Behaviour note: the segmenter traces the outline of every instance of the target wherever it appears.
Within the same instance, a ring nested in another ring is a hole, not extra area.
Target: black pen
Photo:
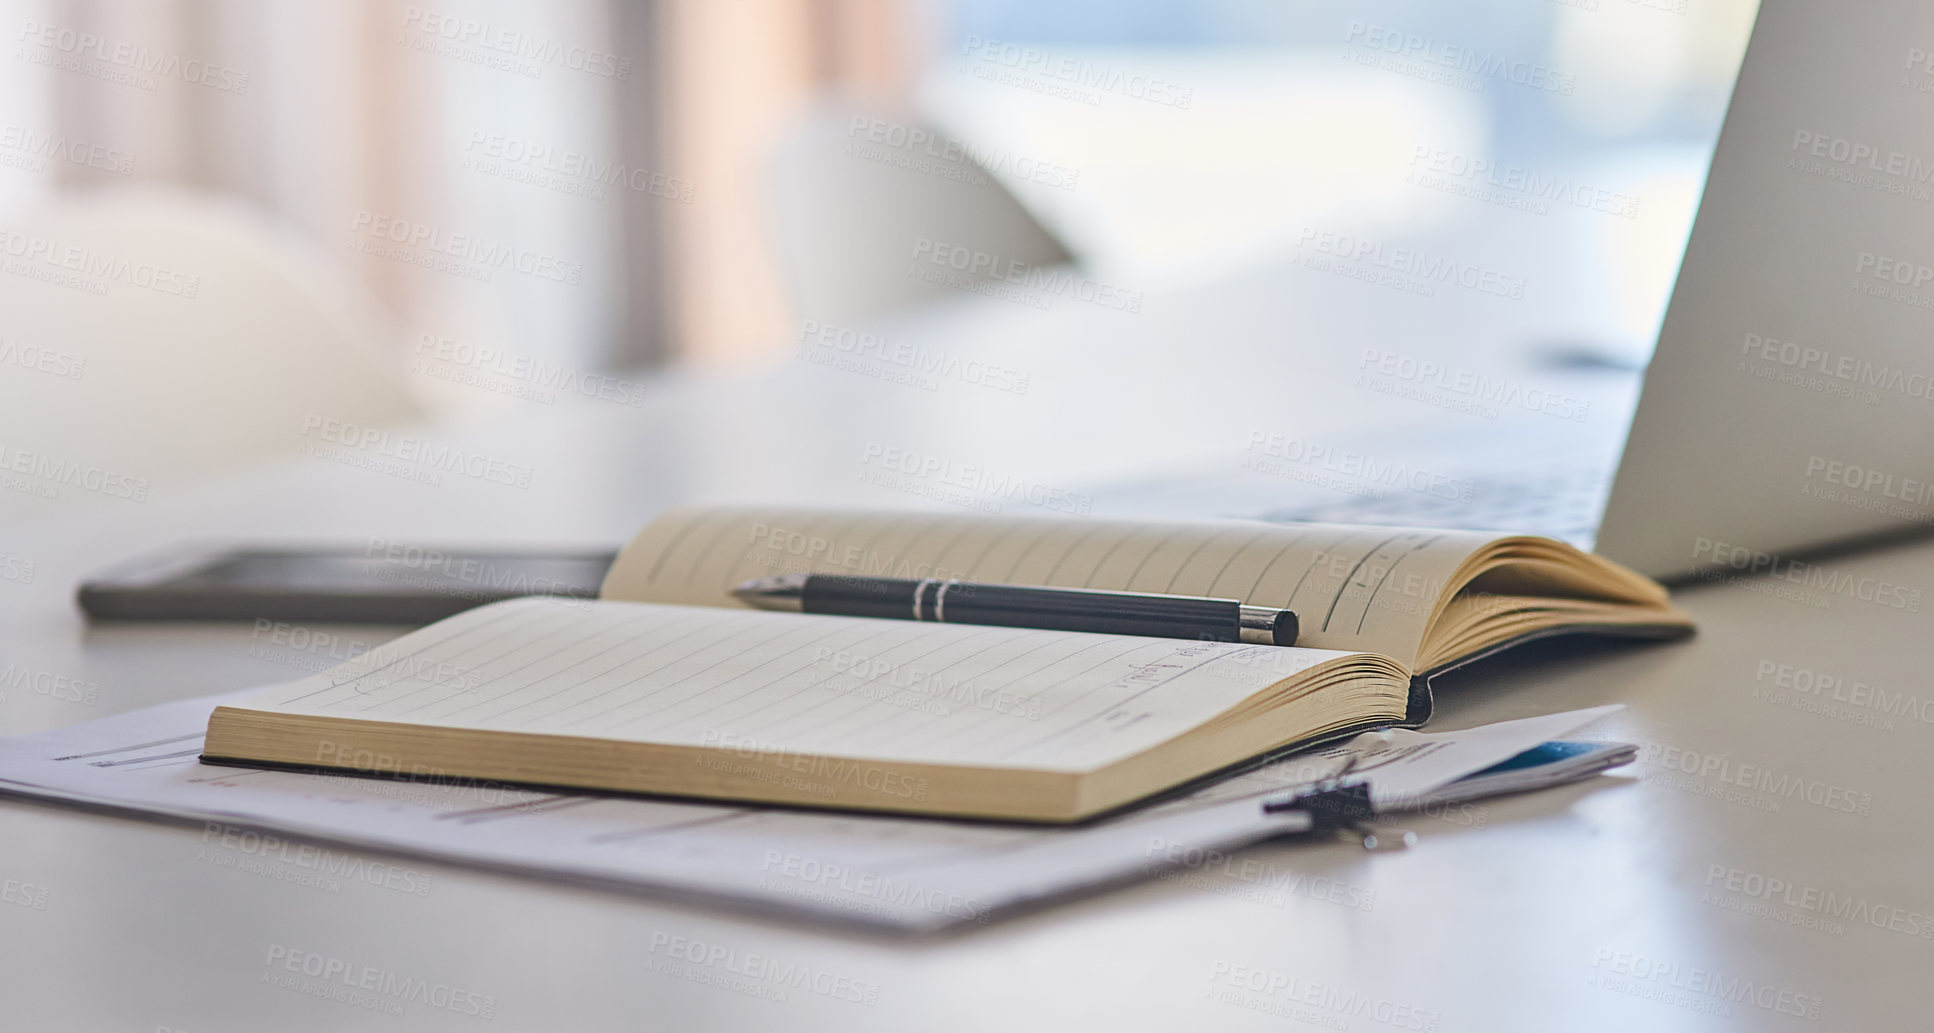
[[[933,578],[919,580],[794,573],[751,580],[732,590],[736,597],[759,608],[823,614],[1288,646],[1294,645],[1300,628],[1292,610],[1246,605],[1235,599],[1082,589],[993,584]]]

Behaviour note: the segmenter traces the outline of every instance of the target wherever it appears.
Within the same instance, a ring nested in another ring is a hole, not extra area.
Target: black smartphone
[[[78,604],[89,617],[99,620],[254,620],[426,624],[483,604],[521,596],[595,597],[616,550],[511,550],[443,549],[376,540],[365,546],[299,548],[185,547],[133,560],[90,578],[78,588]]]

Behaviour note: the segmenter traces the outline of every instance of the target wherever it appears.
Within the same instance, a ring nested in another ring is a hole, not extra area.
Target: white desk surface
[[[1934,777],[1934,708],[1901,715],[1843,703],[1819,712],[1763,699],[1762,665],[1786,664],[1925,700],[1929,618],[1836,594],[1824,609],[1774,593],[1781,583],[1745,582],[1680,592],[1702,627],[1696,640],[1654,646],[1546,646],[1484,664],[1439,686],[1440,728],[1617,701],[1630,710],[1605,732],[1647,744],[1635,776],[1481,804],[1412,823],[1422,838],[1409,852],[1372,855],[1341,844],[1270,844],[1244,852],[1235,866],[1133,885],[941,939],[898,941],[435,865],[424,896],[353,882],[333,893],[214,863],[197,830],[9,801],[1,804],[0,1007],[4,1030],[100,1030],[1271,1029],[1921,1029],[1933,1003],[1934,893],[1925,880]],[[303,654],[268,649],[249,626],[87,626],[70,602],[74,583],[104,563],[186,539],[614,543],[673,501],[731,499],[920,504],[912,494],[862,482],[868,446],[905,448],[1081,492],[1146,469],[1232,469],[1255,431],[1343,442],[1368,427],[1469,425],[1471,418],[1357,387],[1359,352],[1312,354],[1247,332],[1272,312],[1313,336],[1379,340],[1378,305],[1357,306],[1356,323],[1294,314],[1300,297],[1250,286],[1244,311],[1198,294],[1152,300],[1143,315],[1031,310],[978,298],[898,330],[921,345],[1001,358],[1032,375],[1025,396],[944,381],[931,393],[789,359],[747,376],[664,378],[637,409],[601,403],[521,407],[445,437],[534,471],[528,491],[448,475],[438,488],[310,457],[197,485],[159,485],[149,504],[101,503],[6,518],[0,553],[33,561],[33,581],[0,581],[0,669],[63,676],[99,686],[91,707],[14,683],[0,706],[0,733],[32,732],[158,702],[295,677]],[[411,1002],[400,1017],[274,985],[269,957],[304,951],[493,999],[490,1019]],[[1594,399],[1587,424],[1505,413],[1528,436],[1613,446],[1631,391],[1629,376],[1528,370],[1516,375]],[[1934,546],[1912,546],[1831,561],[1835,573],[1934,587]],[[824,991],[731,977],[753,955],[811,968]],[[851,985],[878,989],[872,1004],[840,999]],[[398,629],[330,629],[373,641]],[[1504,327],[1517,310],[1463,325]]]

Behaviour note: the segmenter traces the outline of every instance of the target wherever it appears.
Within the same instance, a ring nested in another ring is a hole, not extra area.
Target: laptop
[[[1934,5],[1921,0],[1882,0],[1854,5],[1764,0],[1752,32],[1679,274],[1616,473],[1607,447],[1596,465],[1568,443],[1560,455],[1480,427],[1411,437],[1400,445],[1406,459],[1458,484],[1460,491],[1301,491],[1276,479],[1274,504],[1238,509],[1267,519],[1535,531],[1581,544],[1661,580],[1684,581],[1714,567],[1761,572],[1819,548],[1934,526],[1934,253]],[[1214,489],[1225,513],[1232,498],[1225,482]]]
[[[1921,0],[1876,0],[1855,4],[1764,0],[1745,55],[1680,272],[1598,532],[1597,551],[1656,577],[1678,580],[1715,566],[1761,570],[1805,551],[1934,525],[1934,275],[1934,5]]]

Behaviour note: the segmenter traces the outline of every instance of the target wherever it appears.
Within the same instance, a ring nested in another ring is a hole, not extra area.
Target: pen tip
[[[741,583],[732,590],[733,594],[743,596],[770,593],[797,586],[800,580],[795,576],[768,576],[749,580]]]
[[[806,574],[786,574],[753,579],[742,583],[731,590],[731,594],[740,601],[767,608],[782,609],[797,609],[796,603],[802,597]]]

